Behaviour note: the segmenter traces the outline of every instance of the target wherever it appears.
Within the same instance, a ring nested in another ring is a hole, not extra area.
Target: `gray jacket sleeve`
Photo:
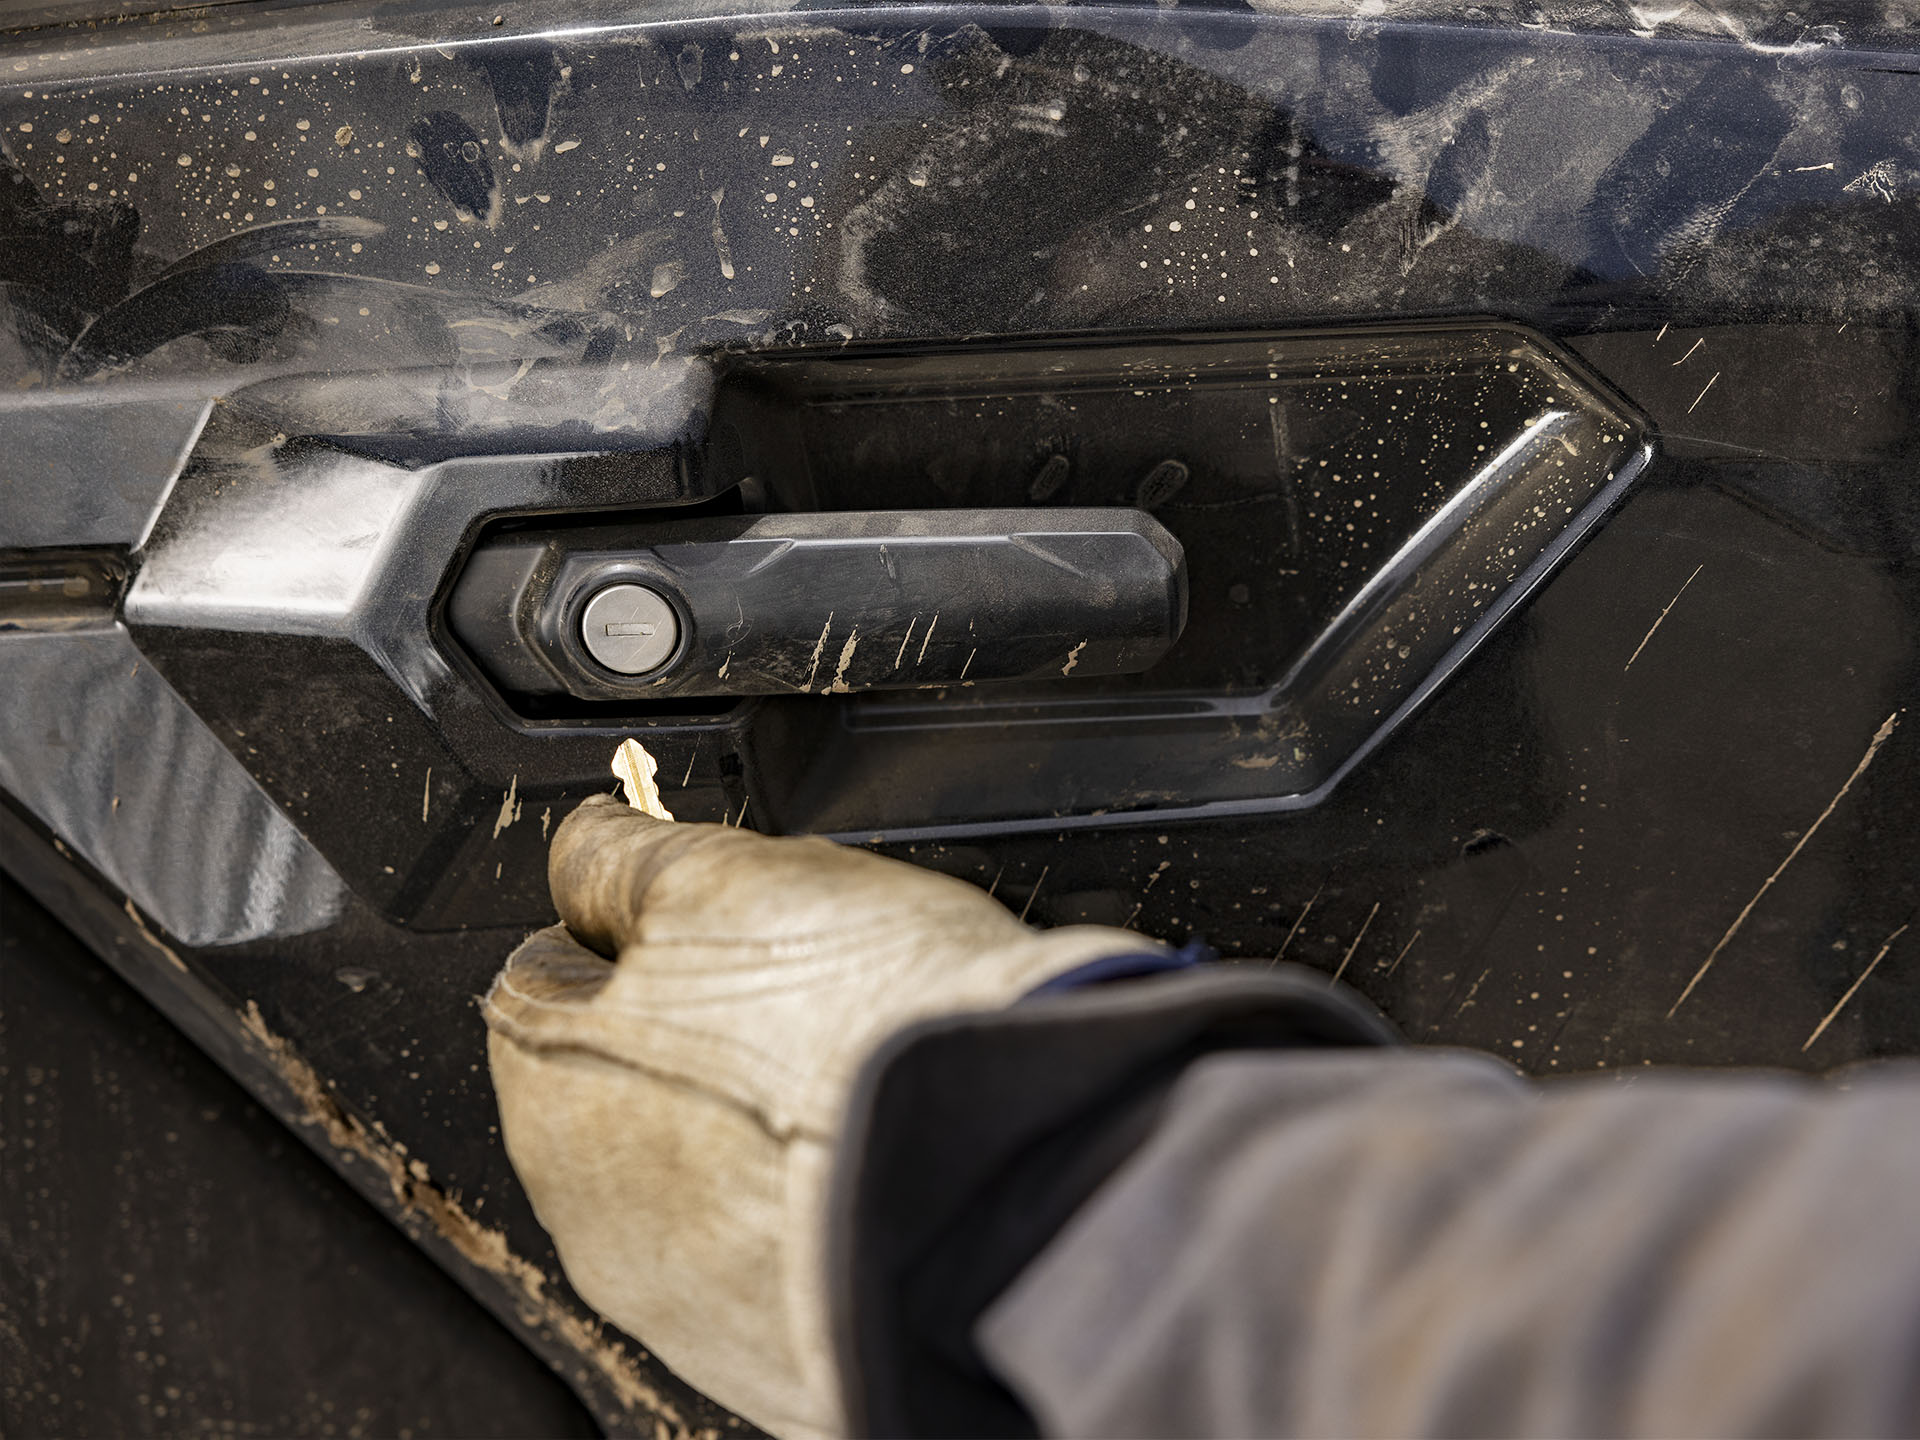
[[[1920,1068],[1889,1066],[1828,1086],[1777,1075],[1649,1072],[1625,1081],[1528,1083],[1494,1061],[1461,1053],[1352,1049],[1221,1051],[1184,1067],[1138,1143],[982,1315],[972,1331],[981,1354],[1047,1434],[1078,1436],[1892,1435],[1920,1431]]]

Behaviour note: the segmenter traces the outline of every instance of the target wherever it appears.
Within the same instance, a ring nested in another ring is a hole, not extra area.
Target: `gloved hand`
[[[578,1292],[697,1387],[767,1430],[789,1438],[840,1433],[841,1408],[828,1331],[822,1254],[827,1176],[847,1095],[862,1062],[894,1031],[925,1016],[1006,1005],[1048,980],[1098,958],[1163,948],[1133,932],[1090,926],[1035,932],[974,885],[823,840],[774,838],[719,825],[661,822],[600,796],[579,807],[556,832],[550,856],[550,888],[564,924],[536,933],[511,956],[485,1000],[490,1060],[508,1153]]]

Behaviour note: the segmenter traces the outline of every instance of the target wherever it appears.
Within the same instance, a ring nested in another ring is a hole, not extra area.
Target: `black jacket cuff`
[[[835,1344],[851,1435],[977,1437],[1036,1434],[1031,1416],[979,1356],[971,1337],[976,1320],[1147,1136],[1174,1081],[1193,1059],[1222,1050],[1370,1046],[1399,1043],[1391,1026],[1362,998],[1315,971],[1290,966],[1264,971],[1211,967],[1036,997],[1004,1010],[939,1017],[901,1031],[869,1059],[854,1088],[830,1195],[828,1253]]]

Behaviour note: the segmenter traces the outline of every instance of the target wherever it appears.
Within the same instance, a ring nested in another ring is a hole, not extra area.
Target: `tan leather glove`
[[[658,821],[602,796],[584,803],[557,830],[549,862],[553,898],[565,925],[536,933],[510,957],[485,1001],[490,1061],[508,1153],[578,1292],[698,1388],[769,1431],[792,1438],[841,1434],[840,1394],[829,1342],[823,1263],[825,1191],[838,1127],[856,1071],[878,1045],[905,1024],[931,1015],[1004,1006],[1050,978],[1099,957],[1159,948],[1136,933],[1094,926],[1035,932],[974,885],[823,840],[774,838],[716,825]]]

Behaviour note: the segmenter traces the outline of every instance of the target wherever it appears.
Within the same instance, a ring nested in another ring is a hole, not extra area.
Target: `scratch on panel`
[[[1305,905],[1285,937],[1270,965],[1277,964],[1284,956],[1288,948],[1308,916],[1324,889],[1324,882]]]
[[[821,658],[822,658],[830,631],[834,612],[830,611],[816,644],[812,652],[808,677],[802,687],[803,691],[812,689]]]
[[[422,817],[423,824],[428,820],[430,807],[432,767],[428,767],[423,788]]]
[[[1819,1023],[1802,1047],[1803,1054],[1814,1044],[1849,1002],[1889,951],[1894,943],[1909,927],[1910,922],[1900,926],[1888,936],[1872,960],[1832,1009]]]
[[[900,644],[893,667],[896,671],[900,666],[904,656],[904,652],[911,639],[914,629],[917,624],[917,615],[910,620],[909,626]]]
[[[1140,898],[1121,928],[1130,929],[1144,907],[1145,901],[1156,884],[1171,867],[1171,862],[1162,860],[1145,882]]]
[[[839,656],[834,676],[825,693],[845,693],[850,690],[846,677],[857,646],[858,630],[857,624],[850,633]]]
[[[1879,727],[1862,758],[1822,812],[1796,842],[1786,857],[1743,908],[1710,952],[1667,1013],[1666,1018],[1670,1020],[1708,972],[1723,949],[1730,943],[1760,901],[1790,865],[1872,762],[1895,728],[1903,711],[1895,710]]]
[[[1720,377],[1720,372],[1715,372],[1706,385],[1688,408],[1686,413],[1691,414]]]
[[[1417,928],[1399,954],[1385,972],[1389,977],[1395,972],[1422,935],[1423,931]]]
[[[1025,921],[1050,869],[1050,865],[1043,865],[1042,870],[1018,917],[1021,922]]]
[[[1455,1019],[1473,1004],[1478,991],[1485,980],[1490,976],[1492,966],[1483,970],[1468,991],[1465,997],[1455,1013]]]
[[[1624,674],[1629,669],[1663,622],[1680,597],[1705,566],[1703,561],[1687,579],[1660,613],[1622,669]]]
[[[1364,936],[1381,907],[1381,902],[1375,902],[1366,919],[1356,934],[1331,978],[1330,983],[1337,984],[1347,968]]]

